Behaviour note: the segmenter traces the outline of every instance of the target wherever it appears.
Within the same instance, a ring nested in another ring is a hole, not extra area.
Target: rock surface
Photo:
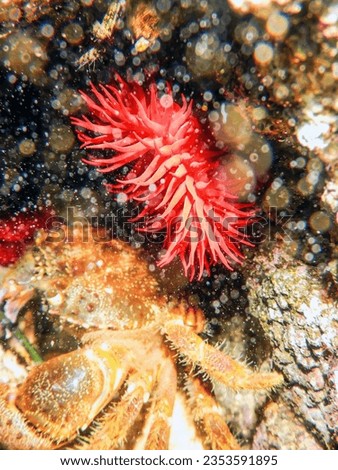
[[[272,248],[267,243],[263,251],[252,260],[247,260],[246,273],[250,313],[258,319],[271,342],[274,367],[283,373],[285,380],[285,385],[281,392],[281,398],[312,434],[323,448],[336,448],[338,441],[338,414],[337,387],[338,365],[337,349],[338,345],[338,319],[337,288],[332,279],[325,279],[325,271],[317,267],[308,266],[288,255],[284,245],[279,243]],[[283,448],[288,448],[287,430]],[[283,433],[283,426],[279,431]]]
[[[292,412],[285,404],[273,402],[267,405],[265,409],[262,421],[257,428],[253,441],[252,448],[262,450],[284,449],[293,450],[321,450],[322,448],[315,439],[306,429],[302,423],[298,420]]]

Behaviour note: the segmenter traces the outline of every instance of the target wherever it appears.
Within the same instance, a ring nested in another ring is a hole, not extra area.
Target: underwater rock
[[[267,450],[287,448],[289,450],[321,450],[322,448],[313,437],[306,429],[304,425],[298,420],[292,412],[285,404],[273,402],[268,404],[265,408],[263,418],[256,431],[253,442],[253,449]]]
[[[338,317],[337,286],[331,276],[323,266],[317,267],[308,266],[288,255],[285,244],[276,244],[273,248],[267,243],[261,252],[246,264],[246,281],[251,314],[259,320],[264,331],[270,340],[273,349],[272,358],[275,367],[284,375],[285,385],[281,392],[281,397],[316,439],[326,448],[334,448],[338,441],[337,424],[338,420],[337,391],[338,358],[337,354],[338,340]],[[282,448],[287,448],[287,442],[281,444]]]

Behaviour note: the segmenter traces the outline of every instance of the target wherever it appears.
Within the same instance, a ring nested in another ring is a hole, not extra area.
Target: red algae
[[[240,263],[243,259],[240,244],[252,246],[244,229],[253,221],[255,211],[251,204],[239,202],[236,192],[237,182],[226,176],[217,150],[199,121],[192,113],[193,101],[181,96],[181,104],[175,101],[170,86],[166,94],[159,97],[154,82],[146,90],[136,83],[127,83],[117,75],[115,83],[108,85],[91,86],[91,95],[81,93],[90,111],[90,116],[73,117],[72,122],[77,128],[77,133],[83,148],[91,150],[103,150],[111,152],[106,158],[97,158],[92,155],[84,162],[97,167],[101,173],[115,172],[127,165],[129,170],[127,175],[116,180],[116,184],[108,184],[106,189],[115,194],[125,193],[125,199],[142,204],[142,211],[132,220],[141,224],[139,230],[150,233],[165,232],[164,247],[166,251],[157,264],[162,268],[179,255],[187,277],[201,279],[204,269],[209,275],[211,266],[220,262],[232,271],[234,262]]]

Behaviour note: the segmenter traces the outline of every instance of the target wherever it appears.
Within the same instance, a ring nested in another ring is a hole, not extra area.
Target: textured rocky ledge
[[[269,433],[281,448],[288,448],[290,430],[296,435],[309,431],[323,448],[335,448],[338,443],[338,401],[337,397],[338,365],[337,349],[338,345],[338,317],[337,286],[334,282],[332,275],[327,273],[325,266],[313,267],[296,260],[288,253],[286,243],[279,243],[273,247],[266,244],[260,253],[246,263],[245,271],[250,311],[251,315],[257,318],[271,343],[274,367],[284,374],[285,385],[281,392],[281,402],[265,412],[263,423],[256,433],[255,446],[264,448],[262,441],[266,440]],[[289,425],[279,426],[279,430],[271,430],[271,421],[280,419],[283,414],[284,423],[289,420]],[[291,409],[300,421],[295,430]],[[276,441],[277,432],[281,434]],[[302,423],[305,427],[299,430]],[[288,411],[283,410],[286,405]]]

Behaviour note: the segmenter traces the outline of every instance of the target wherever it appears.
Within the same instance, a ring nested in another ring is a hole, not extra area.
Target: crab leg
[[[175,366],[171,357],[167,357],[162,363],[158,371],[157,386],[153,399],[149,417],[148,426],[150,423],[150,427],[145,446],[145,450],[159,450],[168,449],[169,445],[170,429],[170,419],[173,412],[177,383],[177,376]]]
[[[80,443],[74,447],[77,449],[96,450],[105,450],[121,448],[127,439],[129,431],[137,419],[144,405],[148,400],[153,388],[153,382],[151,373],[142,372],[142,374],[137,372],[130,374],[127,382],[126,389],[120,401],[111,406],[105,413],[104,419],[100,420],[94,424],[94,431],[90,436],[80,437]]]
[[[198,378],[191,379],[187,378],[186,383],[190,406],[194,421],[203,429],[206,444],[210,445],[212,450],[238,450],[240,447],[224,420],[221,409],[219,407],[211,394],[202,384]]]
[[[254,390],[263,388],[268,389],[280,385],[282,381],[282,376],[276,372],[266,373],[253,372],[244,365],[234,360],[214,347],[206,343],[188,327],[174,320],[166,323],[163,328],[167,338],[179,352],[187,358],[189,362],[195,366],[199,366],[213,379],[235,390],[247,389]]]

